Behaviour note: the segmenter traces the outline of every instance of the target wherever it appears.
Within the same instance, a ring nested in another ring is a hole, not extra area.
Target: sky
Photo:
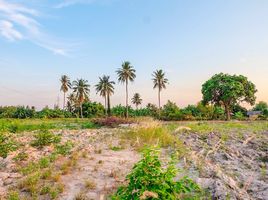
[[[124,86],[117,83],[116,70],[121,67],[122,61],[129,61],[135,67],[137,78],[129,85],[130,97],[137,92],[141,94],[144,107],[148,102],[157,103],[157,91],[153,89],[152,72],[157,69],[163,69],[169,81],[167,89],[162,92],[162,105],[168,100],[175,102],[181,107],[191,104],[195,104],[202,99],[201,88],[202,84],[214,74],[222,72],[232,74],[241,74],[247,76],[257,87],[257,101],[268,101],[268,0],[163,0],[0,0],[0,105],[29,105],[41,108],[47,105],[51,107],[56,103],[62,104],[63,95],[60,91],[60,76],[66,74],[73,80],[80,78],[88,80],[91,87],[90,100],[104,102],[96,93],[94,86],[98,81],[98,77],[105,74],[110,75],[112,80],[116,81],[115,94],[110,98],[113,105],[125,102]]]

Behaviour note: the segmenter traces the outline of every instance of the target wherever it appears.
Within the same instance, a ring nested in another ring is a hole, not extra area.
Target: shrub
[[[86,117],[99,117],[104,116],[105,112],[105,108],[104,107],[101,103],[93,102],[86,102],[82,104],[83,110],[83,116]]]
[[[38,147],[41,148],[44,146],[49,145],[53,143],[59,143],[61,139],[59,135],[56,135],[52,133],[47,130],[43,130],[34,135],[35,139],[32,142],[32,146]]]
[[[193,199],[199,195],[201,191],[198,185],[193,181],[187,177],[182,178],[178,181],[173,181],[176,176],[177,172],[175,165],[174,159],[171,160],[166,168],[162,167],[162,163],[159,159],[159,155],[160,149],[153,147],[147,148],[143,151],[143,158],[133,167],[132,171],[128,174],[126,178],[129,182],[127,186],[122,186],[117,190],[116,194],[112,196],[112,200],[139,199],[163,199],[168,200],[179,199],[183,199],[187,194],[188,199]]]
[[[7,157],[9,152],[14,151],[17,147],[14,142],[9,138],[11,137],[3,133],[0,133],[0,157],[6,158]]]

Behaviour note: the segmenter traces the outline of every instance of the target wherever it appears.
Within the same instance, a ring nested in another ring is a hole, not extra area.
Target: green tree
[[[124,63],[123,61],[122,67],[116,71],[116,72],[118,76],[118,81],[122,83],[125,83],[126,89],[126,118],[128,118],[128,84],[130,82],[128,81],[133,82],[136,77],[136,73],[135,75],[136,70],[131,66],[130,62],[126,61]]]
[[[63,105],[63,110],[65,107],[65,96],[68,91],[71,87],[71,83],[69,77],[65,75],[62,75],[60,80],[61,84],[60,92],[61,90],[64,94]]]
[[[138,107],[142,102],[142,101],[141,97],[139,93],[135,93],[132,99],[132,103],[136,106],[136,111]]]
[[[95,86],[97,93],[100,93],[100,96],[104,97],[105,101],[105,110],[107,116],[107,112],[109,116],[111,114],[110,101],[110,97],[114,92],[114,86],[112,86],[116,83],[113,81],[109,81],[110,77],[104,75],[103,77],[99,77],[99,83],[95,85]]]
[[[166,89],[166,84],[168,84],[168,80],[169,79],[165,78],[165,74],[161,68],[160,70],[158,70],[154,71],[152,75],[153,77],[153,81],[154,87],[153,85],[154,90],[156,87],[158,90],[158,102],[159,114],[160,112],[161,105],[160,94],[163,89]]]
[[[80,109],[81,118],[83,118],[82,104],[85,103],[83,102],[89,99],[89,95],[90,89],[89,90],[90,85],[89,85],[87,80],[81,79],[77,79],[77,80],[73,82],[73,88],[75,95],[76,98],[79,105]]]
[[[244,101],[250,104],[250,105],[254,105],[256,98],[255,94],[257,91],[255,85],[247,79],[247,77],[240,75],[232,75],[221,73],[215,75],[207,81],[202,85],[203,103],[210,103],[224,106],[225,111],[226,115],[226,120],[230,120],[231,114],[231,110],[232,106]]]
[[[262,101],[261,101],[255,105],[253,109],[255,111],[261,111],[262,113],[262,117],[263,115],[265,119],[266,118],[268,117],[268,104],[266,102]]]

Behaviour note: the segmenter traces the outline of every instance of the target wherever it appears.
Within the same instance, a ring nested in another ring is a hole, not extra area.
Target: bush
[[[9,152],[16,150],[17,146],[10,138],[11,137],[3,133],[0,133],[0,157],[6,158],[7,157]]]
[[[126,178],[129,182],[127,186],[123,186],[118,189],[116,193],[112,198],[114,200],[137,199],[163,199],[168,200],[179,199],[183,199],[187,196],[188,199],[193,199],[197,198],[201,192],[200,188],[197,184],[187,177],[182,178],[178,181],[173,181],[177,174],[177,170],[175,166],[174,158],[169,162],[167,167],[162,167],[162,163],[159,159],[159,154],[160,150],[156,148],[152,147],[150,148],[146,148],[143,153],[143,159],[138,162],[133,168],[130,174]]]
[[[63,110],[57,108],[55,109],[51,109],[47,107],[45,107],[45,108],[38,112],[37,115],[40,118],[44,118],[48,119],[55,118],[69,118],[73,116],[71,112]]]
[[[47,130],[43,130],[34,135],[35,139],[32,142],[32,146],[39,147],[37,148],[42,148],[44,146],[49,145],[53,143],[59,143],[61,139],[59,135],[56,135],[52,133]]]
[[[104,116],[105,112],[105,108],[104,107],[101,103],[93,102],[86,102],[82,104],[83,112],[83,116],[88,118],[93,117],[99,117]]]

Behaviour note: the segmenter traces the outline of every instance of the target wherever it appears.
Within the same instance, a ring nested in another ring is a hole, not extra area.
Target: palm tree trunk
[[[159,116],[160,118],[160,89],[159,87],[158,94],[158,107],[159,109],[158,108]]]
[[[64,93],[63,106],[63,111],[65,108],[65,91]]]
[[[128,118],[128,80],[126,80],[126,118]]]
[[[81,118],[83,118],[83,115],[82,110],[83,112],[82,107],[82,102],[80,105]]]
[[[111,116],[111,112],[110,103],[110,95],[108,93],[107,98],[107,102],[108,112],[108,116]]]
[[[107,100],[106,93],[104,99],[105,97],[105,114],[107,117]]]

